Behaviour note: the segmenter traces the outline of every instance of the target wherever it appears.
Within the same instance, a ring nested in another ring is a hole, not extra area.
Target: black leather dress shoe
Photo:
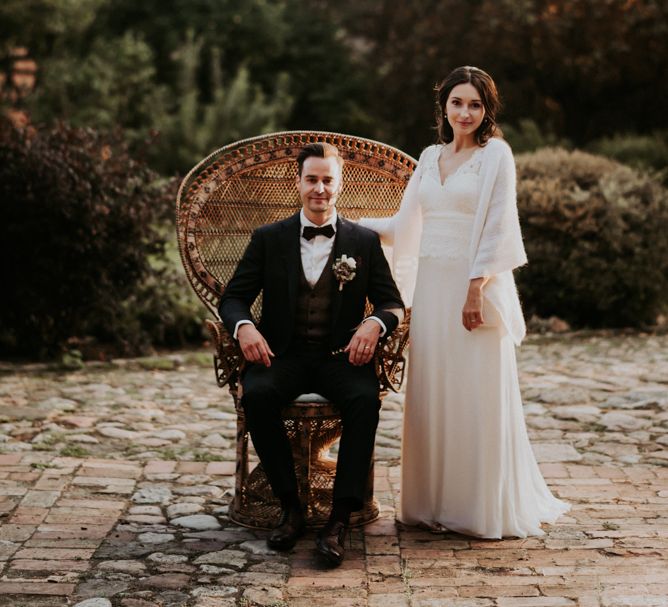
[[[343,522],[328,522],[323,529],[319,531],[316,537],[316,546],[318,553],[322,555],[328,563],[334,566],[338,566],[342,563],[345,553],[344,543],[347,527]]]
[[[267,544],[269,548],[283,551],[290,550],[295,544],[298,538],[304,534],[305,528],[305,520],[301,508],[291,508],[282,510],[279,524],[270,534],[267,539]]]

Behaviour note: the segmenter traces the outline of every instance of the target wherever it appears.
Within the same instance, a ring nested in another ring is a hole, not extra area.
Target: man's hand
[[[359,366],[366,364],[372,360],[381,330],[380,324],[373,319],[369,319],[361,324],[356,331],[351,340],[343,351],[349,353],[349,362],[354,365]]]
[[[253,324],[242,324],[237,331],[237,337],[244,357],[248,362],[264,364],[267,368],[271,366],[271,359],[274,355],[265,339]]]

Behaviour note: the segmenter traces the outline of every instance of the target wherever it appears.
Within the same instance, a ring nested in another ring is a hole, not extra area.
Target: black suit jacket
[[[285,220],[261,227],[254,231],[248,246],[224,292],[219,305],[219,314],[227,329],[232,334],[239,320],[253,320],[250,309],[257,296],[262,292],[262,311],[258,329],[263,335],[276,355],[283,353],[290,345],[294,331],[298,288],[301,269],[300,239],[301,235],[300,215],[298,213]],[[334,259],[345,255],[355,258],[357,263],[356,276],[339,290],[337,281],[332,303],[331,349],[337,349],[346,346],[364,316],[366,298],[374,305],[373,314],[383,321],[389,334],[396,328],[399,319],[387,309],[404,307],[399,293],[380,245],[378,234],[339,217],[334,246]],[[333,271],[328,264],[323,271]]]

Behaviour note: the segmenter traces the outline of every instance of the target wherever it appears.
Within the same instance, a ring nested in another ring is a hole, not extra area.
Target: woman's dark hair
[[[496,116],[501,107],[500,98],[495,84],[490,75],[478,68],[470,66],[463,66],[455,69],[439,84],[434,88],[436,95],[436,107],[435,114],[437,131],[439,143],[450,143],[454,137],[453,130],[444,114],[448,98],[453,88],[460,84],[469,83],[475,87],[479,94],[485,110],[485,116],[480,126],[475,133],[476,140],[479,145],[484,146],[491,137],[503,135],[496,123]]]

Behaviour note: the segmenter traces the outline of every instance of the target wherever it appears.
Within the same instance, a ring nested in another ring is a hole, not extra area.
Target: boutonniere
[[[343,289],[344,284],[351,281],[355,278],[356,274],[357,263],[355,259],[344,254],[339,258],[336,259],[332,266],[335,277],[339,283],[339,292]]]

